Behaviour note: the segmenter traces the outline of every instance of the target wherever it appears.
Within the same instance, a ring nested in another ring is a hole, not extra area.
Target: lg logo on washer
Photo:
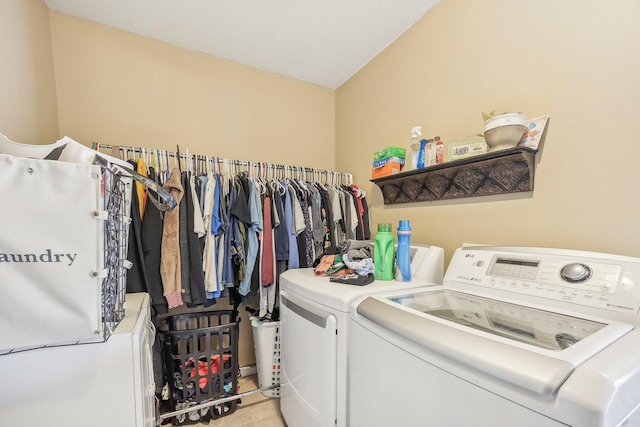
[[[66,264],[66,266],[72,266],[76,258],[77,254],[63,253],[55,253],[50,249],[45,249],[43,253],[37,254],[33,253],[19,254],[4,253],[0,252],[0,263],[59,263]]]

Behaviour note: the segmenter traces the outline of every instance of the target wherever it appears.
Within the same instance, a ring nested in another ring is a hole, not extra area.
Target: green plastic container
[[[395,277],[395,252],[394,237],[392,233],[392,226],[388,223],[378,224],[378,231],[375,238],[374,249],[374,258],[375,280],[393,280]]]

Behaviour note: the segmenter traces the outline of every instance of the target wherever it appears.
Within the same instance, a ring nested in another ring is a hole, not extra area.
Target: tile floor
[[[279,399],[267,397],[260,393],[242,397],[242,403],[238,405],[236,410],[233,414],[205,423],[192,424],[186,423],[182,425],[189,427],[287,427],[287,426],[279,410]],[[251,375],[240,378],[240,392],[247,392],[259,388],[257,375]],[[170,421],[166,421],[163,427],[172,425]]]

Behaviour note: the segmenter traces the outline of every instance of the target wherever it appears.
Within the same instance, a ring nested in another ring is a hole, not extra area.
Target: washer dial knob
[[[586,281],[590,278],[592,273],[590,268],[583,264],[577,263],[573,263],[565,266],[561,269],[560,274],[563,280],[572,283],[578,283]]]

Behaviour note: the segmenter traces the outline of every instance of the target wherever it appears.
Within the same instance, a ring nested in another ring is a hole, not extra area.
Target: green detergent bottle
[[[394,237],[392,233],[392,226],[388,223],[378,224],[378,231],[375,238],[374,249],[375,280],[393,280],[395,277],[395,253]]]

